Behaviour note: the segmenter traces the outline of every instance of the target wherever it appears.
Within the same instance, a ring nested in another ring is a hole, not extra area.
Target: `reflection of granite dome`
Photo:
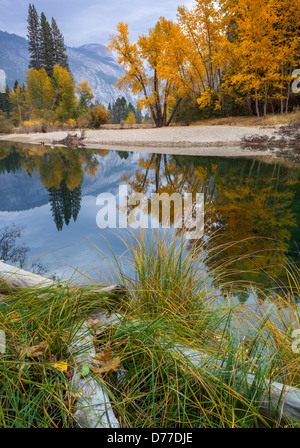
[[[0,93],[5,93],[6,83],[6,75],[4,70],[2,69],[0,69]]]

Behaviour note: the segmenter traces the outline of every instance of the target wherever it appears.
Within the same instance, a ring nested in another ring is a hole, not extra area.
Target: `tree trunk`
[[[247,91],[246,101],[248,110],[248,113],[251,117],[253,114],[251,102],[251,98],[250,93],[251,92]]]
[[[286,104],[285,111],[286,115],[288,113],[288,109],[290,94],[290,83],[289,81],[287,88],[287,95]],[[292,66],[290,66],[290,76],[292,73]]]
[[[174,110],[173,110],[171,115],[169,119],[166,124],[166,126],[169,126],[172,121],[177,110],[182,100],[182,98],[179,98],[179,99],[176,104]]]
[[[258,99],[256,94],[255,98],[255,102],[256,112],[257,117],[260,118],[259,105]],[[255,90],[256,92],[256,89]]]
[[[264,109],[264,118],[266,118],[267,112],[268,95],[269,85],[269,83],[268,83],[265,90],[265,94]]]
[[[281,114],[282,116],[284,111],[283,96],[283,84],[284,72],[284,68],[282,63],[281,77],[282,79],[281,78],[281,83],[282,83],[280,91],[281,93],[280,103],[281,107]]]
[[[155,101],[155,105],[157,120],[156,126],[159,127],[160,127],[164,126],[162,113],[160,101],[159,88],[158,84],[157,73],[156,68],[154,71],[154,83]]]

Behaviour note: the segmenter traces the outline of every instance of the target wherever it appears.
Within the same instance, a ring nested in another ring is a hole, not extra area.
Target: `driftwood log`
[[[258,386],[263,387],[259,405],[262,415],[269,417],[274,417],[276,413],[279,418],[286,417],[291,420],[300,422],[300,389],[277,382],[271,382],[265,378],[262,384]],[[184,347],[175,346],[170,349],[181,362],[185,366],[189,365],[210,373],[210,375],[220,375],[221,373],[230,375],[233,373],[225,371],[224,361],[219,360],[195,350]],[[235,376],[237,380],[234,385],[235,390],[242,395],[247,393],[247,388],[255,387],[258,381],[256,375],[252,373],[246,374],[246,383],[238,382],[242,375],[237,369]]]
[[[39,288],[54,287],[59,285],[58,283],[50,279],[40,275],[31,273],[31,272],[10,265],[0,260],[0,293],[4,294],[8,294],[19,290],[25,288]],[[119,296],[123,296],[127,294],[126,288],[123,285],[115,284],[109,286],[101,287],[89,290],[89,293],[96,293],[111,294]]]
[[[37,288],[50,286],[54,286],[57,284],[55,282],[45,277],[35,274],[29,272],[22,269],[11,266],[0,260],[0,293],[10,293],[22,288],[28,288],[35,287]]]
[[[53,140],[51,141],[51,145],[62,145],[66,146],[70,149],[82,148],[86,145],[82,142],[86,139],[85,130],[83,129],[78,137],[77,133],[73,133],[73,134],[69,132],[68,133],[66,137],[60,140]]]
[[[74,360],[78,367],[75,371],[72,380],[72,384],[76,391],[80,391],[80,396],[75,405],[75,410],[74,417],[79,427],[90,428],[120,428],[119,423],[115,416],[111,406],[110,400],[107,393],[99,382],[89,374],[83,377],[81,370],[83,366],[91,364],[96,354],[93,342],[93,337],[86,322],[84,323],[77,332],[70,348],[70,353],[74,353]]]

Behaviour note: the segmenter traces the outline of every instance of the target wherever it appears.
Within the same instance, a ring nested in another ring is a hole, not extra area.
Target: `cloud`
[[[34,4],[39,14],[43,11],[50,22],[53,16],[65,37],[65,41],[67,45],[74,46],[95,42],[104,44],[108,43],[109,35],[115,33],[117,23],[121,21],[128,24],[132,39],[135,40],[139,35],[144,33],[157,22],[160,16],[164,16],[169,19],[175,19],[178,5],[176,0],[152,0],[151,2],[143,0],[101,0],[101,2],[94,0],[66,0],[63,2],[60,0],[35,0]],[[28,6],[30,2],[22,0],[0,0],[0,29],[8,32],[26,36],[27,32],[27,18]],[[184,5],[189,7],[193,4],[191,0],[179,0],[180,5]]]

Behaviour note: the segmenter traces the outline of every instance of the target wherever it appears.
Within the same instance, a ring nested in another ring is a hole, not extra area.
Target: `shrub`
[[[42,132],[44,125],[41,120],[37,119],[33,120],[31,120],[25,121],[20,123],[19,130],[20,132],[24,132],[28,133],[33,132]]]
[[[110,116],[110,112],[102,105],[100,104],[95,106],[90,110],[91,118],[91,124],[94,128],[98,128],[103,124],[107,123],[109,120]]]
[[[90,114],[86,112],[86,113],[80,115],[77,120],[77,126],[80,128],[86,128],[90,126],[91,122],[91,118],[92,118]]]
[[[68,129],[72,129],[76,128],[77,123],[75,119],[70,118],[67,122],[63,123],[63,128]]]
[[[133,126],[136,122],[136,118],[134,113],[132,112],[130,112],[127,118],[126,123],[127,124]]]

